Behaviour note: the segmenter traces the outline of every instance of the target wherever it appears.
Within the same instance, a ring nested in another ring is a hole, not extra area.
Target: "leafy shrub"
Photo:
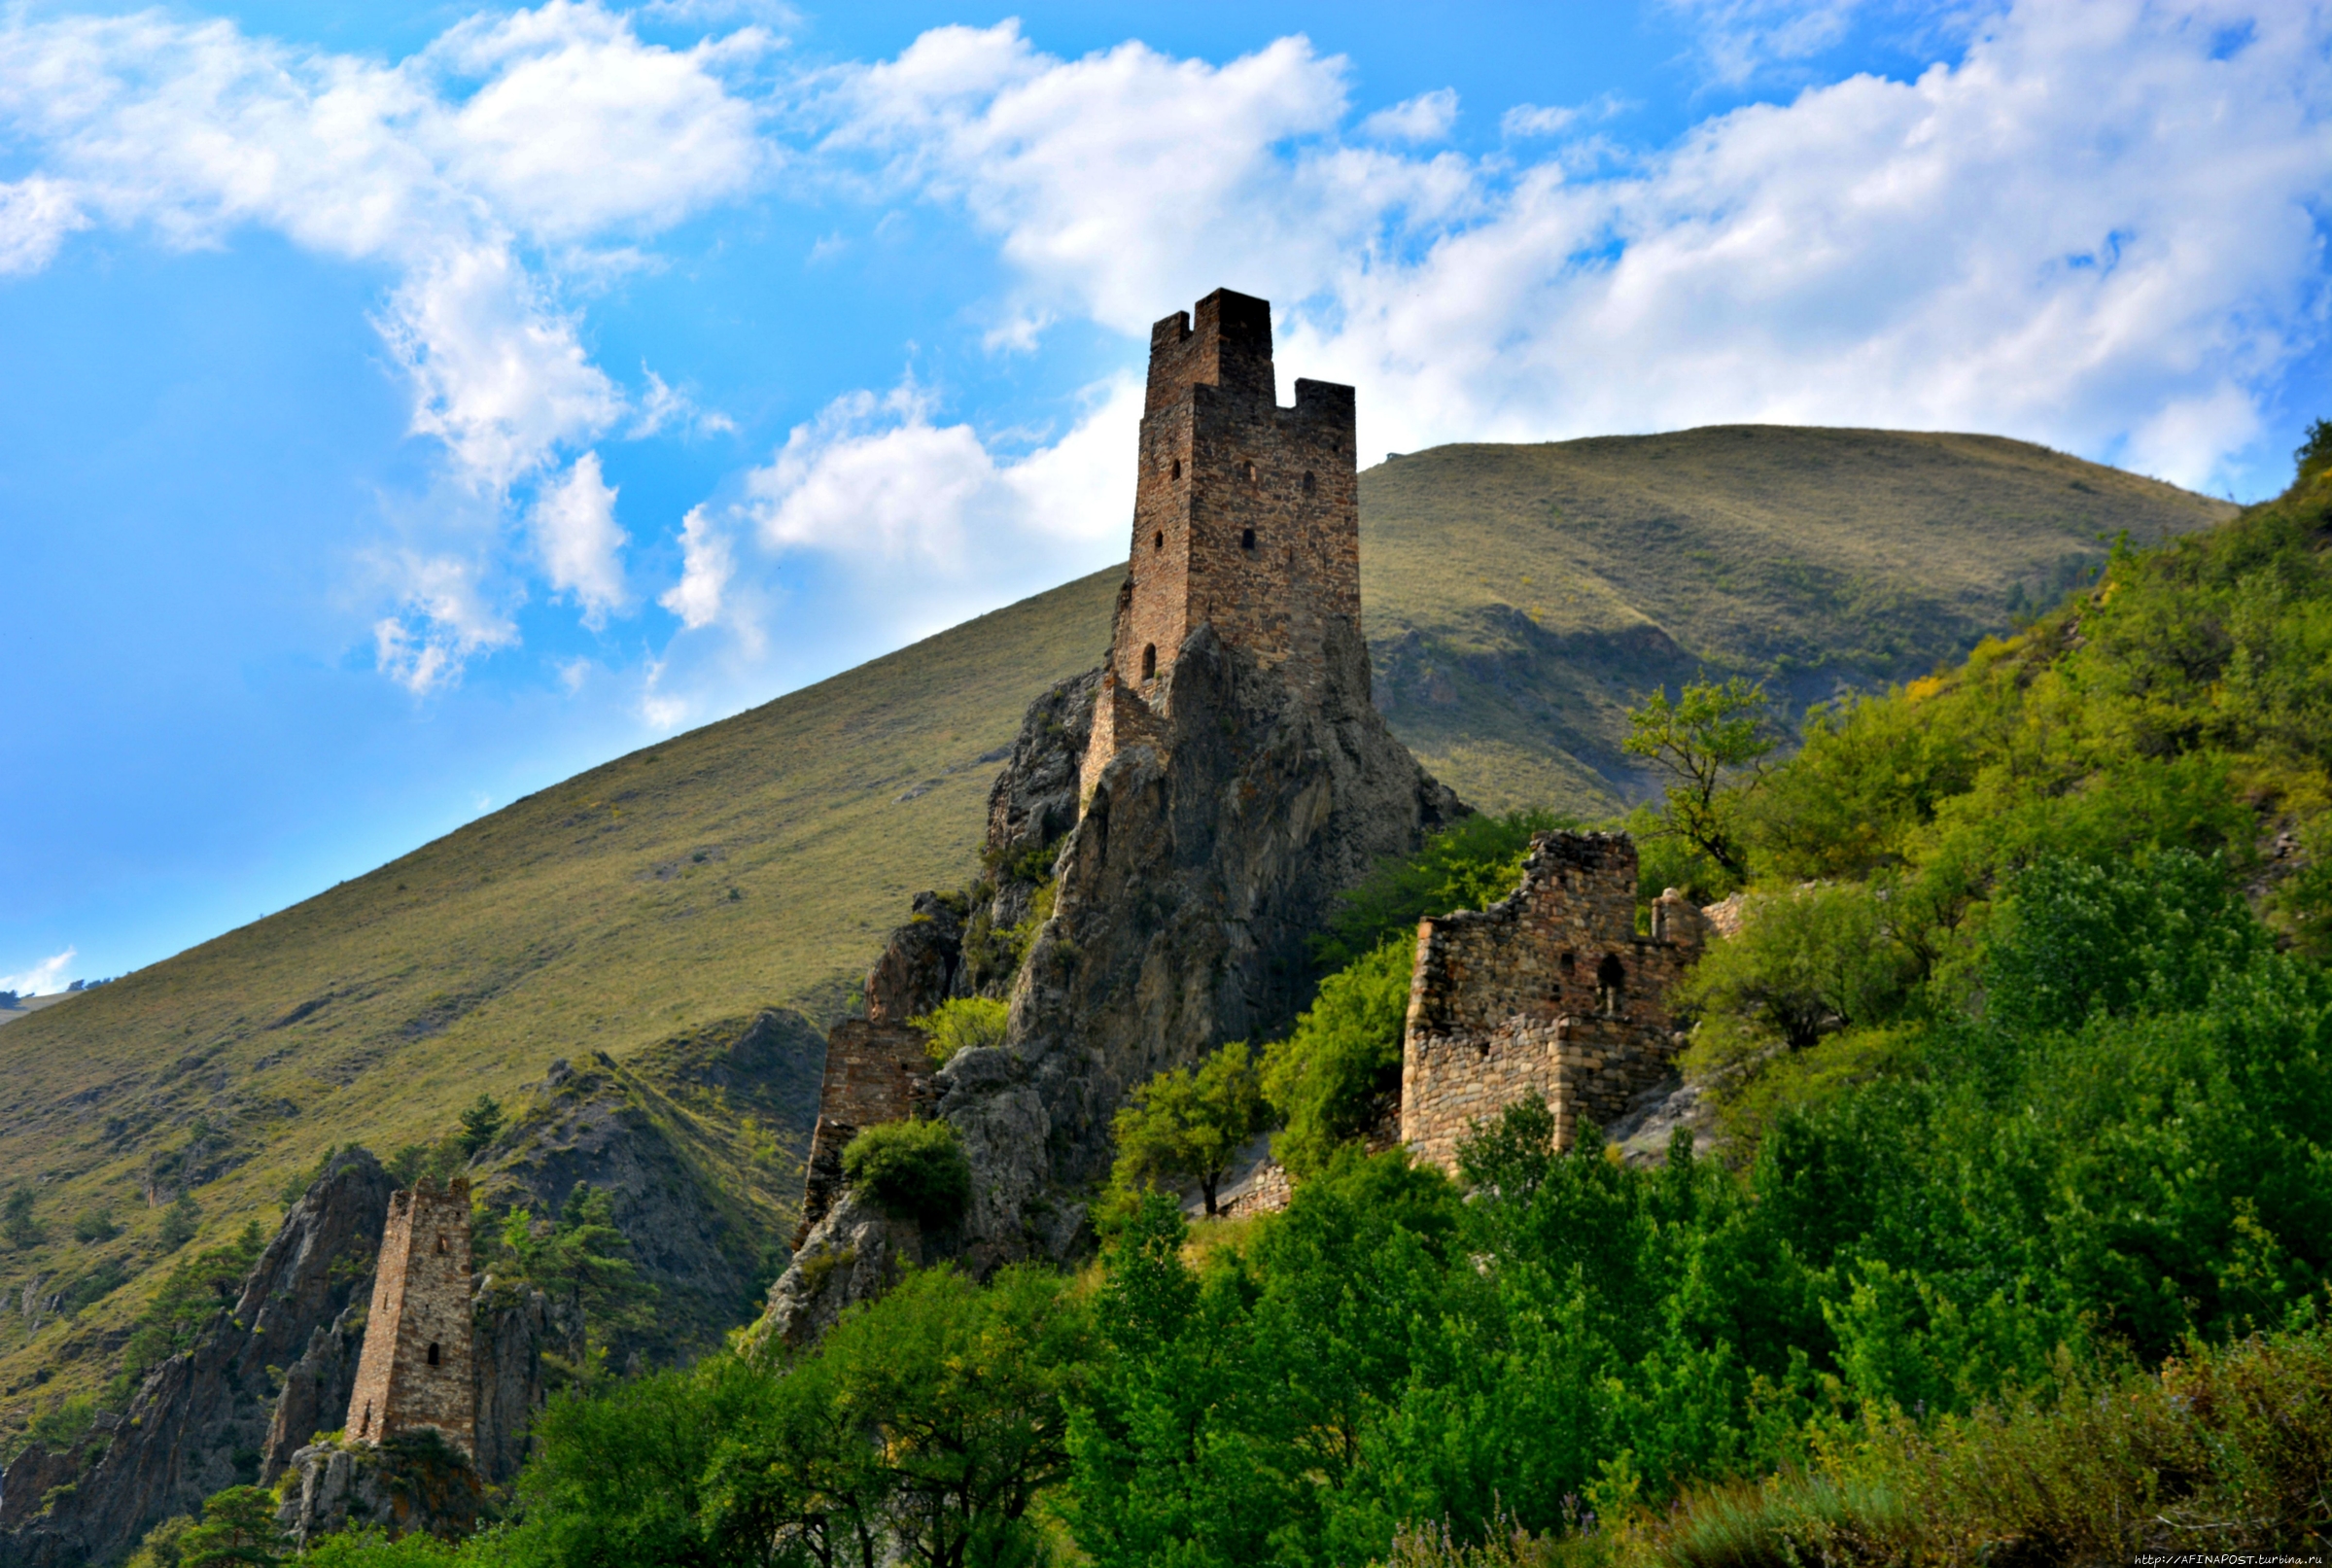
[[[1339,1144],[1363,1134],[1399,1088],[1403,1038],[1415,948],[1414,936],[1398,933],[1385,938],[1373,951],[1324,981],[1311,1007],[1301,1015],[1289,1036],[1265,1048],[1263,1093],[1286,1124],[1273,1143],[1274,1154],[1294,1172],[1305,1175],[1325,1166]]]
[[[862,1190],[888,1213],[939,1230],[960,1221],[970,1200],[970,1167],[953,1127],[943,1120],[882,1123],[858,1132],[843,1150],[842,1163],[848,1183]]]
[[[1701,1014],[1688,1065],[1697,1075],[1745,1062],[1778,1047],[1800,1052],[1839,1028],[1882,1023],[1897,1015],[1912,999],[1922,975],[1919,958],[1897,938],[1884,890],[1857,882],[1779,890],[1750,895],[1741,932],[1709,948],[1677,994],[1681,1004]]]
[[[29,1250],[46,1240],[46,1232],[34,1217],[36,1191],[28,1184],[20,1184],[10,1192],[4,1202],[0,1202],[0,1235],[4,1235],[11,1246],[20,1250]]]
[[[1111,1184],[1122,1196],[1162,1180],[1190,1180],[1200,1184],[1207,1215],[1217,1213],[1217,1186],[1241,1146],[1259,1130],[1265,1109],[1260,1079],[1246,1042],[1232,1042],[1208,1057],[1197,1069],[1170,1069],[1136,1087],[1115,1119],[1113,1130],[1118,1149]]]
[[[74,1233],[76,1239],[87,1244],[102,1243],[119,1235],[122,1229],[114,1219],[110,1206],[100,1203],[83,1211],[75,1220]]]
[[[90,1430],[96,1411],[94,1396],[84,1394],[67,1397],[54,1406],[36,1414],[28,1424],[26,1436],[52,1453],[69,1449]]]
[[[1412,936],[1419,919],[1464,909],[1483,909],[1513,893],[1519,885],[1524,857],[1535,834],[1580,826],[1578,819],[1549,811],[1523,811],[1497,816],[1473,815],[1432,836],[1415,856],[1385,859],[1339,900],[1325,934],[1314,942],[1314,958],[1329,969],[1342,968],[1375,951],[1386,938],[1403,931]]]
[[[183,1246],[198,1233],[203,1210],[191,1193],[182,1193],[164,1212],[159,1223],[158,1237],[165,1251],[174,1251]]]
[[[909,1019],[910,1026],[925,1031],[927,1053],[935,1065],[943,1065],[960,1050],[1002,1045],[1005,1037],[1010,1006],[1003,1000],[976,996],[946,999],[930,1013]]]

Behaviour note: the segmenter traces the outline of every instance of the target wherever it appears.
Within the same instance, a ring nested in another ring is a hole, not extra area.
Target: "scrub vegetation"
[[[654,1074],[658,1052],[776,1004],[830,1022],[917,889],[957,886],[978,857],[989,784],[1030,698],[1099,656],[1120,574],[1113,568],[745,714],[647,748],[501,809],[370,874],[0,1030],[0,1268],[57,1306],[0,1318],[0,1448],[62,1398],[104,1390],[175,1267],[277,1223],[286,1187],[330,1146],[357,1142],[435,1174],[500,1159],[531,1134],[530,1097],[551,1060],[608,1054],[702,1154],[739,1226],[772,1237],[790,1233],[808,1126],[722,1107]],[[2148,541],[2218,521],[2231,507],[2026,445],[1986,438],[1769,429],[1525,447],[1449,447],[1375,468],[1363,477],[1365,598],[1380,695],[1396,731],[1476,805],[1606,815],[1652,786],[1623,749],[1629,706],[1656,682],[1762,679],[1785,722],[1810,698],[1921,674],[2104,564],[2103,533]],[[486,1098],[504,1118],[462,1122]]]

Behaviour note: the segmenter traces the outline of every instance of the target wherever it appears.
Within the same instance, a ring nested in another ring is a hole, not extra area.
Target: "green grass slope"
[[[1362,475],[1363,590],[1380,705],[1403,740],[1472,803],[1498,810],[1551,802],[1608,810],[1649,787],[1619,753],[1626,707],[1653,684],[1688,679],[1697,670],[1760,676],[1800,704],[1927,672],[2025,611],[2046,608],[2108,555],[2100,534],[2149,543],[2232,517],[2234,505],[2001,436],[1736,426],[1536,445],[1453,445],[1391,460]]]
[[[522,1108],[549,1060],[603,1051],[627,1063],[677,1038],[779,1004],[831,1019],[914,890],[962,882],[983,830],[987,788],[1027,701],[1050,681],[1092,666],[1104,646],[1118,572],[1073,582],[722,722],[664,742],[541,791],[359,879],[0,1031],[0,1186],[35,1183],[39,1241],[0,1247],[0,1438],[64,1390],[100,1383],[167,1260],[151,1198],[191,1173],[209,1245],[254,1216],[274,1224],[282,1187],[336,1141],[389,1149],[441,1137],[481,1089]],[[1605,808],[1637,786],[1617,758],[1625,704],[1648,685],[1706,667],[1770,673],[1801,699],[1929,668],[2103,560],[2102,531],[2149,540],[2212,524],[2233,507],[2028,445],[1989,437],[1741,428],[1523,447],[1460,445],[1402,458],[1363,475],[1364,598],[1383,704],[1396,731],[1472,802]],[[775,1235],[790,1228],[791,1184],[763,1162],[722,1197]],[[100,1241],[76,1239],[75,1220],[103,1208],[122,1230]],[[117,1274],[127,1282],[61,1313],[46,1304]],[[807,1127],[771,1129],[795,1149]]]

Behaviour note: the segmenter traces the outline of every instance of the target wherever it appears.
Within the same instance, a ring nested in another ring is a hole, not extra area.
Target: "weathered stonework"
[[[869,981],[868,1018],[836,1033],[795,1259],[774,1288],[753,1342],[810,1343],[851,1304],[880,1293],[902,1266],[951,1258],[978,1275],[1019,1259],[1071,1260],[1094,1243],[1085,1206],[1110,1167],[1113,1117],[1131,1088],[1164,1069],[1190,1066],[1227,1040],[1273,1038],[1309,999],[1318,974],[1308,947],[1343,893],[1388,856],[1407,854],[1467,810],[1399,744],[1375,707],[1360,619],[1352,390],[1299,381],[1294,408],[1276,406],[1267,302],[1221,291],[1155,330],[1129,572],[1104,667],[1039,696],[991,798],[985,904],[970,898],[949,971],[951,925],[937,914],[898,928]],[[973,1171],[971,1207],[946,1234],[921,1235],[837,1184],[844,1131],[899,1115],[901,1105],[952,1125]],[[917,1069],[876,1035],[886,1016],[973,993],[1010,999],[1003,1042],[965,1048],[930,1075],[926,1109]],[[989,980],[981,936],[1013,930],[1008,965]],[[856,1081],[881,1088],[862,1106],[845,1106]]]
[[[442,1192],[425,1177],[411,1190],[395,1193],[390,1201],[362,1354],[345,1428],[349,1440],[373,1444],[423,1428],[434,1430],[468,1456],[475,1453],[476,1393],[472,1362],[471,1275],[469,1182],[458,1177]]]
[[[908,1118],[920,1104],[928,1103],[931,1067],[922,1031],[900,1022],[850,1019],[839,1023],[829,1033],[818,1113],[809,1152],[801,1221],[791,1243],[796,1250],[831,1208],[844,1184],[841,1157],[845,1146],[864,1128]],[[896,944],[884,955],[888,960]]]
[[[1671,890],[1654,903],[1650,935],[1635,931],[1637,859],[1632,841],[1620,834],[1549,833],[1534,840],[1517,891],[1484,911],[1456,913],[1420,922],[1404,1049],[1401,1123],[1402,1140],[1421,1157],[1454,1172],[1456,1145],[1474,1127],[1533,1093],[1545,1098],[1555,1116],[1558,1147],[1570,1147],[1583,1115],[1606,1128],[1626,1112],[1634,1097],[1663,1079],[1682,1041],[1668,1008],[1667,995],[1703,949],[1706,923],[1698,910]]]
[[[1112,757],[1136,745],[1157,745],[1177,654],[1193,628],[1210,623],[1223,643],[1280,675],[1300,699],[1317,700],[1327,672],[1330,628],[1359,624],[1360,601],[1354,390],[1299,378],[1293,407],[1277,406],[1269,302],[1220,289],[1188,312],[1177,312],[1154,325],[1128,575],[1080,781],[1087,796]]]

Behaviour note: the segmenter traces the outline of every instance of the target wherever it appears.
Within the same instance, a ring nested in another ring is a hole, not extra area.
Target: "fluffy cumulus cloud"
[[[217,247],[246,226],[272,229],[314,253],[387,268],[394,277],[374,323],[412,392],[412,432],[442,443],[457,482],[495,498],[554,471],[562,448],[593,439],[622,419],[633,400],[587,354],[574,313],[560,303],[560,269],[626,264],[630,245],[748,188],[772,157],[750,106],[729,87],[728,68],[768,42],[750,27],[681,52],[643,42],[624,17],[588,3],[554,0],[537,9],[465,21],[422,52],[395,64],[252,39],[227,21],[187,21],[159,12],[0,23],[0,129],[35,153],[40,172],[0,189],[0,273],[49,265],[71,231],[98,225],[147,231],[175,248]],[[391,575],[401,609],[375,628],[383,671],[420,690],[445,683],[469,654],[509,640],[505,619],[474,608],[500,534],[490,507],[453,593],[442,559]],[[598,618],[621,602],[620,576],[605,550],[623,538],[608,520],[585,542],[543,552],[551,582]],[[538,515],[575,517],[577,467],[557,482]],[[644,417],[650,431],[675,415],[674,393],[651,378]]]
[[[457,683],[467,663],[475,655],[516,643],[518,629],[480,585],[484,568],[473,556],[429,555],[401,551],[374,562],[378,575],[396,596],[399,612],[378,619],[372,627],[377,668],[417,696],[427,696]]]
[[[616,489],[605,483],[600,457],[594,450],[579,457],[563,476],[541,488],[529,519],[544,574],[555,591],[570,594],[581,608],[586,625],[603,626],[609,613],[623,607],[627,596],[620,553],[629,537],[615,524]]]
[[[1039,299],[1129,331],[1221,282],[1270,295],[1281,305],[1283,364],[1362,385],[1364,451],[1459,438],[1531,438],[1744,420],[2005,430],[2201,485],[2256,436],[2280,377],[2322,342],[2324,202],[2332,193],[2332,74],[2321,7],[2022,5],[1992,17],[1950,61],[1907,81],[1862,75],[1710,119],[1674,145],[1584,177],[1559,144],[1536,163],[1357,150],[1335,134],[1344,111],[1344,66],[1293,40],[1221,66],[1172,60],[1133,45],[1075,61],[1042,57],[1011,27],[942,30],[856,77],[845,91],[855,117],[828,145],[886,149],[891,173],[992,228]],[[1770,57],[1807,54],[1840,33],[1849,7],[1708,6],[1713,27]],[[1594,115],[1522,106],[1509,132],[1562,137]],[[1419,99],[1369,123],[1377,134],[1436,115]]]

